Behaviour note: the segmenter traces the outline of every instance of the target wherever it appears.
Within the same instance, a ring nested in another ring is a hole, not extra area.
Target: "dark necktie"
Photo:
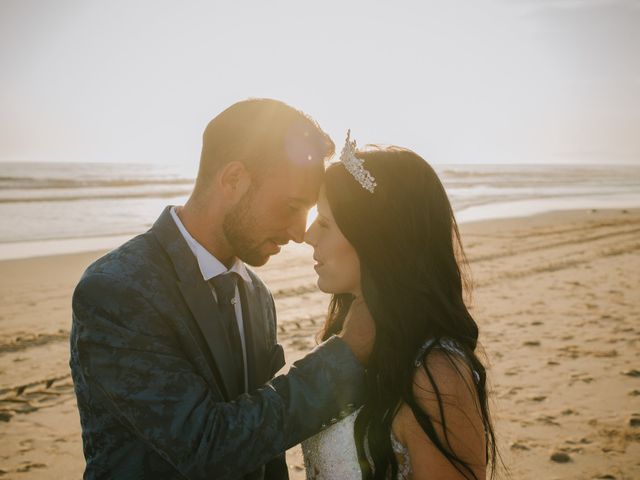
[[[222,319],[229,341],[233,358],[234,376],[237,380],[240,392],[245,392],[244,371],[244,361],[243,352],[239,329],[235,313],[235,293],[238,280],[238,275],[234,272],[228,272],[212,278],[209,281],[215,290],[218,304]]]

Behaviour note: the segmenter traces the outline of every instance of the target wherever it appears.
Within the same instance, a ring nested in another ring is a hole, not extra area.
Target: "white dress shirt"
[[[173,207],[170,212],[178,228],[197,260],[198,265],[204,279],[207,282],[212,278],[228,272],[235,272],[246,282],[251,283],[252,280],[247,271],[245,264],[237,258],[231,268],[227,269],[225,265],[220,261],[193,238],[186,229],[178,216],[176,212],[176,207]],[[244,364],[245,393],[248,391],[248,376],[246,347],[242,309],[238,287],[236,285],[235,296],[235,314],[239,330],[243,352]],[[211,287],[212,293],[217,302],[215,288]]]

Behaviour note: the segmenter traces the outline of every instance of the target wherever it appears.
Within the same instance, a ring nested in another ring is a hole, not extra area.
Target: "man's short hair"
[[[203,134],[203,143],[199,170],[195,188],[206,190],[221,167],[232,161],[241,161],[257,180],[265,174],[288,162],[293,163],[323,166],[325,160],[333,155],[335,148],[334,143],[315,121],[303,113],[280,101],[271,99],[249,99],[234,104],[222,112],[209,123]]]

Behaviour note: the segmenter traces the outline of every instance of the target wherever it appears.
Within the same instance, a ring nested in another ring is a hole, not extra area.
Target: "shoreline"
[[[617,195],[574,197],[559,199],[554,197],[496,202],[471,206],[455,212],[456,221],[460,225],[469,223],[490,221],[504,219],[528,218],[538,215],[555,212],[590,210],[626,210],[640,208],[640,195],[626,194]],[[117,247],[126,241],[147,230],[136,232],[101,236],[19,241],[0,243],[0,261],[45,257],[55,255],[107,251]]]

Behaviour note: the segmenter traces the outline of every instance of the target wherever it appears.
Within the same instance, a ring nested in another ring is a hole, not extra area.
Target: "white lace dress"
[[[361,480],[362,476],[357,456],[356,446],[353,433],[355,420],[359,411],[359,409],[302,443],[307,480]],[[406,461],[399,465],[398,480],[407,479],[411,472],[411,467],[406,448],[392,435],[392,445],[395,452]]]
[[[307,480],[362,480],[361,471],[358,460],[354,434],[354,425],[359,409],[341,419],[332,419],[332,424],[314,436],[303,442],[302,446]],[[397,440],[391,431],[391,441],[393,449],[398,459],[398,474],[396,480],[404,480],[410,478],[412,471],[408,449]],[[450,351],[464,356],[463,352],[451,341],[441,340],[440,344]],[[416,357],[415,366],[420,367],[425,352],[433,340],[429,340],[423,346]]]

